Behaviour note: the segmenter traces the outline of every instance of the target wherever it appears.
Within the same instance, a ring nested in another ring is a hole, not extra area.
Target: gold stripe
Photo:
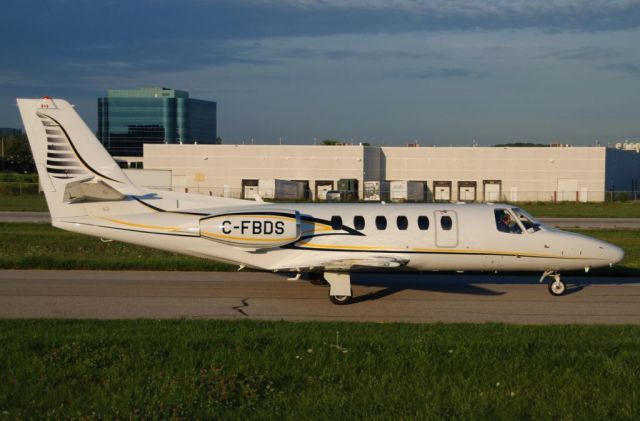
[[[525,253],[500,251],[484,250],[435,249],[419,248],[411,248],[410,251],[419,252],[430,252],[452,254],[467,254],[490,255],[501,255],[517,257],[540,257],[564,259],[580,260],[584,259],[593,260],[593,259],[604,260],[604,259],[588,257],[570,257],[547,254]],[[361,250],[376,250],[395,251],[399,253],[405,252],[408,250],[389,247],[366,246],[344,245],[317,244],[315,243],[304,243],[299,245],[303,247],[307,247],[321,249]]]
[[[201,234],[206,236],[224,239],[228,239],[246,241],[271,242],[290,241],[294,241],[297,237],[292,237],[276,239],[262,238],[248,238],[238,237],[220,234],[217,234],[209,232],[202,231]]]
[[[168,231],[179,231],[182,230],[178,227],[173,227],[159,226],[142,224],[123,221],[107,217],[100,217],[103,219],[116,223],[129,226],[152,229]]]

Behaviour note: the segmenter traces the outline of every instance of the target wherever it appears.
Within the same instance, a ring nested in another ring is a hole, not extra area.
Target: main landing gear
[[[548,276],[552,278],[551,282],[549,282],[548,287],[550,293],[555,296],[559,296],[563,295],[566,291],[566,285],[561,279],[560,274],[556,271],[545,271],[542,275],[540,279],[541,284]]]
[[[349,304],[352,300],[352,292],[349,272],[325,272],[324,277],[329,285],[330,287],[329,298],[332,303],[338,305],[344,305]]]

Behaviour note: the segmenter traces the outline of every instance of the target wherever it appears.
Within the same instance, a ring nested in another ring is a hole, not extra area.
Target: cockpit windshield
[[[538,221],[525,211],[519,208],[512,208],[511,210],[521,223],[524,227],[527,232],[532,233],[539,231],[541,229],[540,226],[541,225]]]

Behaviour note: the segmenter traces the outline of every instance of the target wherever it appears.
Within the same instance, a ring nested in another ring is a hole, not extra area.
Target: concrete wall
[[[458,200],[458,181],[476,181],[478,190],[477,197],[480,201],[483,197],[484,180],[495,180],[501,182],[502,200],[533,201],[546,201],[553,200],[558,189],[559,179],[574,180],[577,184],[577,190],[586,189],[589,202],[603,200],[605,161],[605,148],[597,147],[546,148],[506,147],[421,147],[417,148],[399,147],[383,147],[382,151],[386,165],[386,180],[416,180],[427,181],[430,189],[433,189],[434,181],[452,181],[452,200]]]
[[[632,180],[640,178],[640,154],[597,147],[528,148],[490,147],[388,147],[285,145],[180,145],[152,144],[144,147],[144,169],[172,170],[172,184],[175,189],[217,195],[240,197],[244,180],[307,180],[313,199],[316,192],[316,181],[331,181],[335,190],[339,178],[353,178],[358,180],[361,198],[364,181],[399,180],[426,181],[428,186],[427,199],[435,198],[436,186],[451,185],[450,200],[503,201],[547,201],[558,200],[603,201],[605,196],[604,192],[615,184],[618,191],[632,189]],[[487,193],[491,187],[499,192],[490,197],[485,194],[485,184]]]
[[[179,190],[186,189],[204,194],[241,196],[242,180],[276,179],[291,180],[308,180],[311,193],[315,196],[315,182],[319,180],[334,181],[334,188],[337,188],[337,180],[343,178],[357,178],[361,189],[363,183],[364,155],[364,146],[289,145],[177,145],[147,144],[144,150],[144,169],[172,169],[174,187]]]

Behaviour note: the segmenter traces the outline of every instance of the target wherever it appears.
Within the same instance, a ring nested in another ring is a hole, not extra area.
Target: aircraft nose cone
[[[608,244],[607,246],[606,253],[610,263],[613,264],[620,262],[624,257],[625,253],[623,249],[620,247],[614,245]]]

